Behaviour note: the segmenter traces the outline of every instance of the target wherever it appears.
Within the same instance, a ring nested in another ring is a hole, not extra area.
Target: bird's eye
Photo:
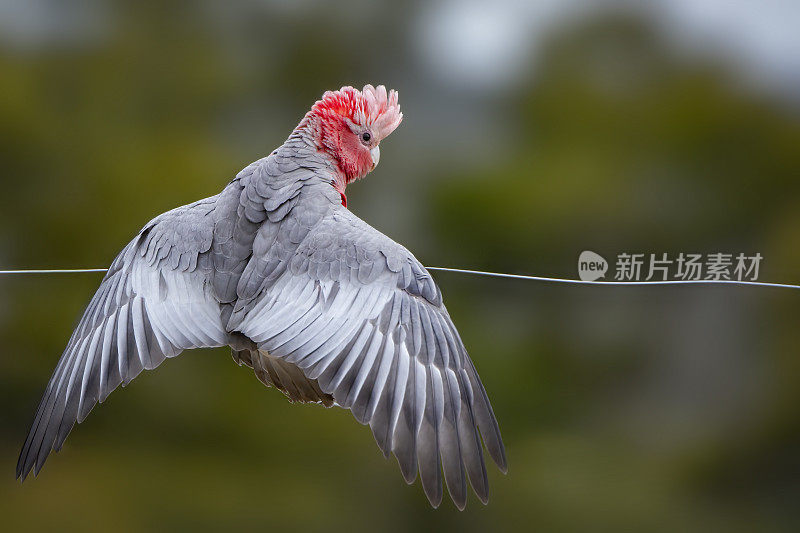
[[[361,137],[364,142],[369,142],[371,138],[371,134],[368,132],[364,132]]]

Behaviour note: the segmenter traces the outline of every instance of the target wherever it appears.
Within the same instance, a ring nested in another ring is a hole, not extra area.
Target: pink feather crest
[[[339,91],[326,91],[321,100],[317,101],[312,108],[310,114],[316,115],[322,118],[335,114],[347,119],[357,125],[369,128],[379,142],[393,132],[401,122],[403,117],[398,102],[398,92],[394,90],[387,91],[384,85],[380,85],[376,88],[371,85],[365,85],[362,91],[349,86],[342,87]]]

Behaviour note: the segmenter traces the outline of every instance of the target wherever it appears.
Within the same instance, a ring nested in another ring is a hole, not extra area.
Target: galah
[[[76,327],[47,385],[17,464],[16,475],[23,480],[33,468],[37,475],[51,450],[59,450],[76,421],[82,422],[97,402],[103,402],[118,385],[126,385],[144,369],[150,369],[190,348],[230,346],[234,361],[252,368],[260,381],[283,392],[291,401],[349,408],[360,423],[369,425],[384,456],[394,453],[407,484],[415,481],[418,469],[424,491],[434,508],[442,502],[442,470],[454,504],[463,510],[467,497],[467,477],[481,502],[488,502],[488,482],[481,441],[503,473],[507,467],[504,445],[487,394],[443,302],[441,292],[427,270],[408,250],[376,230],[347,209],[345,186],[372,171],[380,159],[379,145],[402,121],[397,92],[367,85],[360,91],[349,86],[324,93],[280,147],[242,170],[219,194],[167,212],[150,221],[116,257]]]

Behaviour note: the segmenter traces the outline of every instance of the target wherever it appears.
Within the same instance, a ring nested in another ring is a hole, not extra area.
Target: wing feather
[[[433,369],[427,365],[424,369],[424,384],[425,388],[422,393],[426,399],[422,415],[421,424],[418,431],[417,450],[420,476],[424,492],[433,507],[437,507],[441,504],[442,496],[441,471],[439,465],[439,452],[438,423],[436,409],[435,389],[432,374]]]
[[[99,392],[98,402],[103,402],[107,397],[110,391],[115,389],[121,382],[118,365],[112,359],[112,354],[117,354],[116,333],[116,326],[117,314],[110,314],[103,330],[103,343],[101,357]]]
[[[392,452],[395,456],[405,481],[409,484],[413,483],[416,478],[417,472],[416,439],[417,432],[416,415],[415,373],[416,369],[416,364],[409,356],[408,375],[405,385],[405,392],[398,417],[394,429],[392,444]]]

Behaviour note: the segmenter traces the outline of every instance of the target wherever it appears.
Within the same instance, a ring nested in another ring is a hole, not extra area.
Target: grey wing
[[[81,423],[96,403],[101,402],[120,384],[126,385],[144,369],[154,369],[167,357],[177,356],[184,349],[226,345],[227,336],[220,318],[219,304],[208,291],[204,282],[206,276],[198,265],[211,243],[211,227],[204,226],[202,216],[213,206],[213,198],[166,213],[152,222],[118,255],[86,309],[57,365],[44,393],[18,461],[16,475],[23,480],[32,469],[38,474],[51,450],[59,450],[76,421]]]
[[[254,341],[269,356],[295,365],[341,406],[350,409],[359,422],[369,424],[383,454],[394,453],[407,483],[413,483],[418,469],[424,490],[432,505],[438,506],[442,498],[440,460],[452,499],[462,509],[466,501],[466,474],[480,500],[488,502],[488,481],[478,429],[491,456],[504,472],[506,468],[505,453],[496,420],[482,383],[441,300],[441,294],[428,273],[409,252],[344,210],[338,212],[314,229],[280,275],[252,301],[240,323],[230,325]]]

